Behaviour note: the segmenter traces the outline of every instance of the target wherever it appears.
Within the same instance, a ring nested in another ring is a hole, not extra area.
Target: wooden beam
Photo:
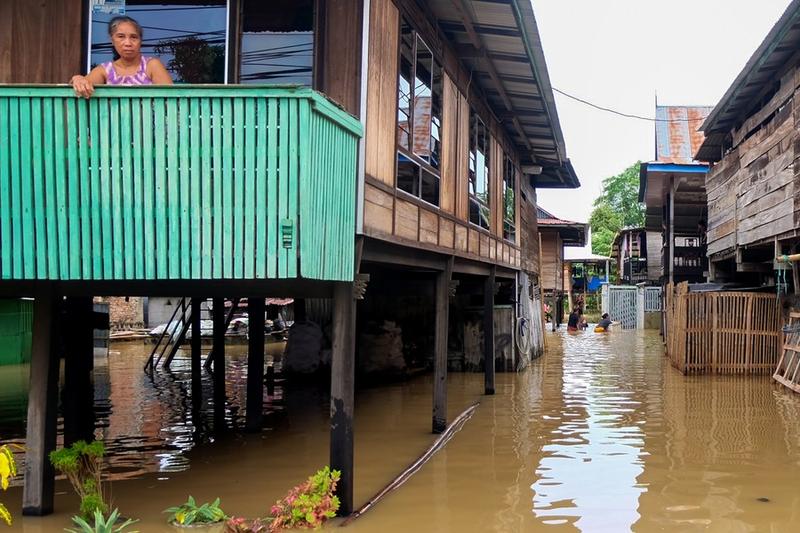
[[[335,285],[333,293],[333,309],[331,377],[330,440],[330,468],[341,471],[341,477],[337,489],[337,495],[340,500],[340,514],[349,514],[353,509],[354,436],[353,431],[355,351],[355,301],[353,295],[353,283],[341,282]]]
[[[484,287],[484,314],[483,319],[484,341],[485,392],[486,396],[495,394],[495,368],[494,313],[495,271],[494,266],[485,280]]]
[[[263,401],[265,353],[264,342],[265,308],[264,298],[248,298],[248,334],[249,340],[248,355],[246,413],[246,430],[253,432],[261,431],[263,420]]]
[[[53,512],[55,472],[49,460],[49,454],[56,448],[57,403],[59,366],[55,328],[57,323],[54,316],[59,308],[59,299],[49,283],[37,291],[34,307],[26,438],[26,457],[24,469],[23,508],[23,515],[34,516],[43,516]]]
[[[220,297],[213,298],[213,342],[212,346],[213,362],[213,384],[214,406],[215,430],[219,431],[223,428],[216,425],[224,426],[225,406],[226,397],[225,382],[225,342],[226,326],[225,299]]]
[[[202,404],[202,356],[201,351],[202,341],[201,318],[201,306],[204,299],[198,298],[191,298],[191,305],[191,379],[192,401],[193,406],[199,408]]]
[[[93,325],[93,305],[91,297],[70,297],[66,302],[67,313],[65,319],[66,326],[65,339],[64,386],[62,400],[64,444],[69,445],[79,440],[93,441],[94,421],[94,391],[92,375],[94,344]]]
[[[450,284],[454,261],[452,257],[447,260],[446,268],[436,276],[435,295],[436,314],[435,319],[435,347],[433,411],[432,428],[433,433],[441,433],[447,428],[447,367],[448,345],[449,315]]]

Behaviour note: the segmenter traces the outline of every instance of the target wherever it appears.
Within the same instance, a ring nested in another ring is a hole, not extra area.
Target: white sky
[[[629,113],[653,117],[656,93],[660,105],[715,105],[789,4],[786,0],[532,0],[552,84],[556,88],[603,106]],[[539,205],[561,218],[584,222],[588,220],[592,202],[600,193],[602,179],[620,172],[636,161],[649,161],[655,157],[654,123],[620,117],[594,109],[556,93],[556,103],[569,157],[582,184],[580,189],[563,191],[542,189],[537,192]],[[580,249],[568,249],[570,256],[582,255]]]

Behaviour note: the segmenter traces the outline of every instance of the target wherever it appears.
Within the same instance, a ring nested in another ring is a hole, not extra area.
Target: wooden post
[[[214,404],[214,414],[216,423],[224,424],[225,404],[226,391],[225,390],[225,348],[226,318],[225,313],[224,298],[213,298],[213,342],[212,346],[213,360],[213,382]]]
[[[496,271],[496,267],[492,265],[490,273],[485,280],[484,293],[484,315],[483,319],[484,339],[485,395],[493,395],[495,392],[495,363],[494,316],[494,298]]]
[[[355,303],[353,293],[353,284],[346,282],[336,282],[333,291],[333,313],[331,377],[330,448],[330,460],[331,468],[341,471],[341,478],[337,488],[337,494],[340,500],[340,513],[345,515],[353,511],[353,480],[354,458],[353,441],[354,380],[355,362],[354,352],[355,322]]]
[[[201,348],[202,344],[201,317],[201,305],[203,300],[199,298],[191,298],[191,379],[192,403],[198,406],[202,404],[202,359]]]
[[[674,176],[670,176],[670,183],[669,206],[669,220],[668,224],[669,244],[669,266],[668,277],[669,283],[674,283],[674,271],[675,247],[674,202],[674,198],[676,189]]]
[[[441,433],[447,428],[447,369],[450,283],[452,277],[453,259],[451,256],[446,263],[445,270],[436,274],[435,291],[435,304],[436,308],[435,325],[434,388],[432,428],[432,433]]]
[[[62,398],[64,425],[64,445],[70,445],[79,440],[93,440],[94,424],[94,391],[92,375],[94,343],[93,334],[93,305],[91,297],[69,297],[66,302],[67,313],[65,320],[67,327],[64,337],[65,342],[64,387]]]
[[[34,516],[42,516],[53,512],[54,488],[55,472],[49,460],[49,454],[56,446],[57,402],[59,362],[56,350],[55,315],[59,307],[57,296],[49,284],[37,292],[34,304],[34,308],[26,439],[26,457],[24,469],[23,515]]]
[[[248,297],[248,334],[249,338],[248,357],[246,410],[246,430],[253,432],[258,432],[262,429],[263,414],[264,372],[265,352],[264,343],[265,303],[264,298]]]

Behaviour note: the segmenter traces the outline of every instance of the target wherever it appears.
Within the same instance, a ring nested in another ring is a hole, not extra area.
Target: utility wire
[[[698,118],[682,119],[661,119],[626,113],[598,105],[570,94],[553,87],[553,91],[564,96],[589,106],[593,108],[627,118],[642,120],[652,122],[664,122],[668,123],[683,122],[697,122],[705,120],[707,115]]]

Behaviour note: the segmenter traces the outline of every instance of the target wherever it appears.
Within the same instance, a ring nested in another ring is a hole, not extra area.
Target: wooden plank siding
[[[527,233],[535,232],[535,207],[533,218],[522,217],[519,191],[522,174],[517,175],[517,237],[513,243],[503,240],[503,153],[508,153],[516,163],[518,156],[506,147],[512,146],[501,126],[493,116],[465,72],[446,39],[423,13],[411,13],[407,3],[390,0],[373,0],[370,5],[369,71],[367,81],[366,153],[365,171],[364,233],[369,236],[417,248],[455,254],[483,261],[519,268],[523,256],[519,247],[522,240],[523,225],[533,220],[533,229],[527,228]],[[397,99],[399,28],[402,15],[423,37],[444,69],[442,84],[442,108],[440,196],[438,208],[395,188]],[[469,223],[468,171],[470,114],[474,110],[480,114],[492,135],[489,146],[490,166],[490,227],[488,231]],[[529,261],[529,267],[538,267],[538,261]]]
[[[0,5],[0,83],[67,83],[72,75],[83,70],[81,31],[87,2],[79,0],[40,0],[33,2],[26,0],[1,0]]]
[[[708,253],[712,258],[729,256],[737,247],[747,246],[772,245],[773,239],[792,235],[800,226],[800,166],[796,164],[800,151],[800,70],[796,67],[791,69],[782,77],[780,90],[761,108],[756,110],[739,128],[731,133],[735,143],[731,151],[711,169],[706,178],[708,209]]]
[[[0,279],[12,280],[290,279],[297,278],[343,281],[353,280],[357,146],[361,125],[312,89],[221,86],[97,87],[92,99],[75,99],[70,87],[0,86],[0,159],[12,164],[0,168]]]
[[[541,267],[540,280],[542,288],[546,290],[562,290],[563,280],[563,243],[558,231],[551,231],[543,230],[540,232],[541,238],[542,262]]]

